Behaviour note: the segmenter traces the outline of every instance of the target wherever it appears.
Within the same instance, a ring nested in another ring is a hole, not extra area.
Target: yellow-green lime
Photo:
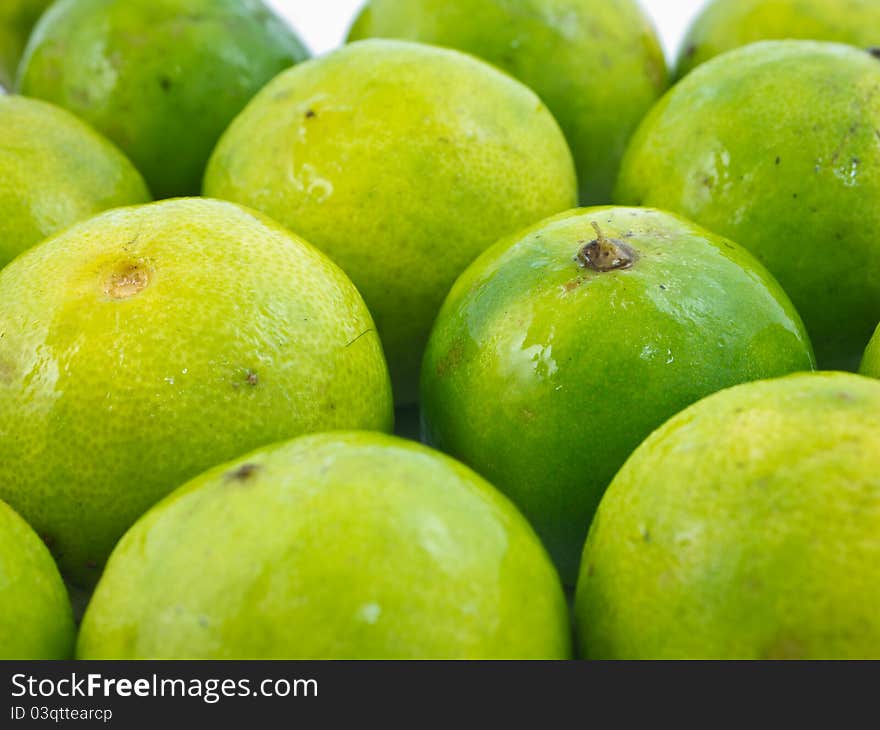
[[[794,39],[844,42],[865,49],[880,45],[880,3],[876,0],[710,0],[693,22],[682,45],[677,63],[676,76],[680,78],[702,63],[722,53],[757,41]]]
[[[47,548],[30,526],[7,505],[0,500],[0,660],[36,660],[69,659],[73,653],[75,633],[71,606],[66,589],[54,561]]]
[[[183,199],[111,211],[76,226],[23,254],[0,274],[0,494],[43,535],[67,575],[80,583],[94,580],[118,538],[145,510],[183,482],[211,466],[262,445],[309,432],[347,428],[389,430],[393,416],[389,377],[376,330],[361,297],[342,271],[317,250],[260,214],[221,201]]]
[[[474,58],[455,51],[404,42],[375,40],[356,43],[283,73],[260,93],[225,133],[210,162],[203,189],[207,195],[232,200],[263,211],[323,249],[351,276],[372,311],[387,352],[398,403],[405,404],[415,401],[421,356],[432,321],[456,277],[477,255],[504,235],[576,204],[577,190],[571,155],[556,121],[535,94],[513,78]]]
[[[20,253],[70,225],[110,208],[149,202],[150,195],[140,174],[116,147],[70,113],[53,105],[24,97],[0,95],[0,243],[0,269]]]
[[[153,193],[160,198],[198,194],[207,159],[222,132],[256,92],[280,71],[307,57],[307,51],[291,28],[262,1],[254,0],[57,0],[41,19],[32,34],[19,69],[17,86],[21,93],[51,101],[74,112],[119,145],[144,174]]]
[[[454,48],[487,60],[532,88],[550,108],[565,133],[577,164],[581,201],[586,204],[608,204],[627,141],[646,112],[667,87],[668,77],[664,55],[651,21],[635,0],[411,0],[370,0],[349,33],[349,41],[372,37],[397,38]]]
[[[651,436],[628,461],[605,494],[585,546],[576,603],[579,650],[584,657],[614,659],[848,659],[880,657],[880,403],[880,382],[843,373],[818,373],[744,385],[713,395],[679,414]]]
[[[202,659],[354,659],[503,658],[560,659],[569,657],[570,627],[565,598],[552,564],[526,521],[507,500],[469,469],[423,446],[380,434],[344,433],[309,436],[267,448],[210,471],[182,487],[146,515],[128,532],[113,554],[86,613],[76,650],[81,659],[197,658]]]

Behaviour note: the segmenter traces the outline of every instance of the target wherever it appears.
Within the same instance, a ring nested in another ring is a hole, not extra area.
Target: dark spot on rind
[[[869,54],[876,59],[880,59],[880,47],[877,46],[873,46],[866,49]]]
[[[775,159],[775,164],[778,165],[780,164],[781,160],[781,159],[778,155]]]
[[[262,468],[258,465],[253,463],[247,463],[228,473],[227,477],[230,481],[245,482],[253,478],[255,474]]]
[[[689,44],[686,49],[684,53],[685,57],[689,59],[694,57],[698,47],[696,44]]]
[[[445,356],[438,361],[436,367],[437,376],[442,378],[458,367],[462,358],[464,349],[460,340],[457,340]]]
[[[7,362],[3,360],[0,360],[0,382],[11,383],[15,376],[16,371],[12,363]]]
[[[778,639],[766,647],[760,658],[766,660],[794,660],[803,659],[805,656],[804,648],[801,642],[793,638],[786,637]]]
[[[168,91],[172,86],[172,82],[169,78],[165,76],[161,76],[159,79],[159,85],[164,91]]]
[[[317,113],[312,109],[308,109],[307,111],[306,109],[305,115],[304,115],[306,119],[312,119],[317,117]]]
[[[245,379],[248,384],[252,386],[256,386],[259,382],[258,376],[256,372],[252,370],[248,370],[247,374]]]

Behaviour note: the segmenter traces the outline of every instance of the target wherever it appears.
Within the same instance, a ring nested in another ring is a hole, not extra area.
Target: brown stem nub
[[[581,265],[599,272],[605,272],[630,268],[636,260],[636,255],[634,250],[622,241],[606,238],[603,234],[599,225],[594,221],[592,225],[598,237],[582,248],[577,255],[577,259]]]

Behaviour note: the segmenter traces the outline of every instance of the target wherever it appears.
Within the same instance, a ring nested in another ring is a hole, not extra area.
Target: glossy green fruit
[[[48,100],[73,111],[121,147],[144,174],[154,194],[159,198],[197,194],[208,158],[221,133],[255,93],[279,72],[308,56],[294,32],[259,0],[57,0],[34,29],[19,71],[18,87],[23,94]]]
[[[645,437],[682,408],[717,390],[742,382],[812,368],[812,350],[797,313],[777,283],[744,249],[671,214],[645,209],[597,208],[576,210],[551,219],[496,245],[460,277],[439,315],[427,349],[422,376],[422,411],[427,441],[475,468],[516,502],[541,535],[567,583],[574,584],[581,550],[598,500],[620,466]]]
[[[115,550],[84,618],[77,655],[86,659],[193,658],[208,659],[283,659],[568,658],[570,629],[567,606],[557,575],[533,531],[510,503],[469,469],[420,445],[377,434],[351,433],[311,436],[270,447],[203,474],[166,499],[134,526]]]
[[[48,660],[69,659],[73,652],[75,632],[70,601],[58,570],[47,548],[34,531],[8,506],[0,500],[0,660]]]
[[[18,64],[32,28],[51,0],[1,0],[0,5],[0,87],[11,88],[14,81]]]
[[[636,451],[605,494],[585,547],[575,606],[580,651],[584,657],[616,659],[845,659],[880,658],[880,383],[840,372],[800,375],[737,387],[706,399],[669,421]]]
[[[682,45],[676,68],[676,76],[680,78],[702,63],[720,54],[751,43],[766,40],[800,39],[846,43],[865,49],[880,45],[880,2],[876,0],[711,0],[692,24]]]
[[[667,87],[667,71],[663,52],[650,21],[635,0],[407,0],[370,0],[349,34],[350,41],[371,37],[398,38],[460,49],[491,62],[532,88],[550,108],[566,135],[577,165],[581,201],[587,204],[608,204],[626,143],[641,119]]]
[[[0,232],[0,269],[20,253],[70,225],[110,208],[149,202],[150,197],[143,179],[124,155],[109,142],[67,111],[46,103],[22,97],[0,95]]]
[[[390,430],[393,411],[388,373],[370,315],[350,280],[322,254],[263,216],[222,201],[186,199],[107,212],[25,252],[0,274],[0,495],[32,524],[52,548],[65,574],[81,584],[94,580],[118,538],[147,509],[181,483],[213,465],[264,444],[309,432],[347,428]]]
[[[775,275],[798,308],[811,335],[820,366],[829,369],[854,369],[880,317],[880,204],[880,143],[880,61],[869,53],[844,45],[803,41],[780,41],[755,44],[715,58],[688,75],[654,108],[635,135],[623,163],[616,198],[622,204],[641,204],[673,210],[749,248]]]
[[[206,195],[233,200],[263,211],[322,248],[352,277],[373,313],[389,360],[397,400],[402,406],[416,400],[419,365],[431,324],[455,278],[476,256],[504,235],[576,204],[576,183],[570,152],[552,115],[533,93],[510,77],[465,54],[416,44],[391,41],[367,41],[352,45],[284,73],[264,89],[225,133],[209,165],[204,187]]]

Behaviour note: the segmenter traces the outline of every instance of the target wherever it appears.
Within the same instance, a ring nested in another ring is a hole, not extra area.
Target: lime
[[[0,251],[0,269],[20,253],[70,225],[110,208],[148,202],[150,197],[142,178],[125,156],[109,142],[65,110],[46,103],[21,97],[0,95]]]
[[[875,0],[711,0],[693,22],[683,43],[677,64],[676,75],[680,78],[700,64],[722,53],[752,43],[765,40],[801,39],[847,43],[862,48],[880,45],[880,4]]]
[[[380,344],[367,309],[351,282],[320,252],[262,216],[226,202],[184,199],[107,212],[31,249],[0,272],[0,493],[50,544],[64,572],[78,583],[93,581],[118,538],[149,507],[187,479],[213,465],[270,442],[308,432],[346,428],[389,430],[392,418],[390,383]]]
[[[767,41],[732,51],[704,64],[682,80],[650,113],[635,135],[623,163],[616,198],[622,204],[655,206],[675,211],[751,250],[778,279],[804,318],[822,368],[854,369],[880,317],[880,239],[875,233],[880,224],[880,146],[876,130],[880,129],[880,59],[846,45],[805,41]]]
[[[492,247],[459,278],[442,309],[428,345],[422,376],[422,413],[427,441],[471,466],[515,501],[542,537],[566,582],[575,583],[580,552],[594,511],[603,492],[627,457],[650,432],[684,407],[717,390],[746,381],[812,368],[812,350],[797,313],[777,283],[746,250],[674,215],[648,209],[592,208],[563,213]]]
[[[19,72],[18,87],[23,94],[51,101],[74,112],[119,145],[144,174],[154,194],[160,198],[198,193],[207,159],[224,129],[259,89],[278,73],[308,55],[294,32],[259,0],[57,0],[41,19],[30,38]]]
[[[565,658],[569,655],[569,618],[558,577],[532,529],[508,501],[469,469],[420,445],[379,434],[346,433],[309,436],[261,450],[198,477],[154,508],[131,529],[114,552],[85,615],[77,649],[80,659],[180,658],[220,659]]]
[[[523,85],[486,64],[458,52],[396,41],[363,41],[294,68],[270,83],[236,120],[221,140],[207,170],[205,194],[242,203],[267,213],[328,253],[354,280],[375,317],[388,357],[398,403],[405,406],[416,399],[420,359],[432,322],[456,276],[482,251],[504,235],[576,204],[576,183],[570,152],[555,120],[538,98]]]
[[[546,103],[559,122],[572,149],[580,181],[580,199],[587,204],[608,203],[627,142],[639,122],[668,84],[665,58],[652,24],[636,0],[407,0],[370,0],[349,34],[350,41],[371,37],[398,38],[459,49],[491,62],[532,88]]]
[[[7,505],[0,500],[0,660],[26,660],[69,659],[73,651],[75,632],[70,601],[58,570],[47,548],[34,531]]]
[[[590,658],[790,659],[875,658],[880,656],[880,441],[880,383],[847,373],[803,374],[736,387],[703,400],[669,421],[639,448],[616,477],[602,501],[583,553],[576,608],[580,652]]]

